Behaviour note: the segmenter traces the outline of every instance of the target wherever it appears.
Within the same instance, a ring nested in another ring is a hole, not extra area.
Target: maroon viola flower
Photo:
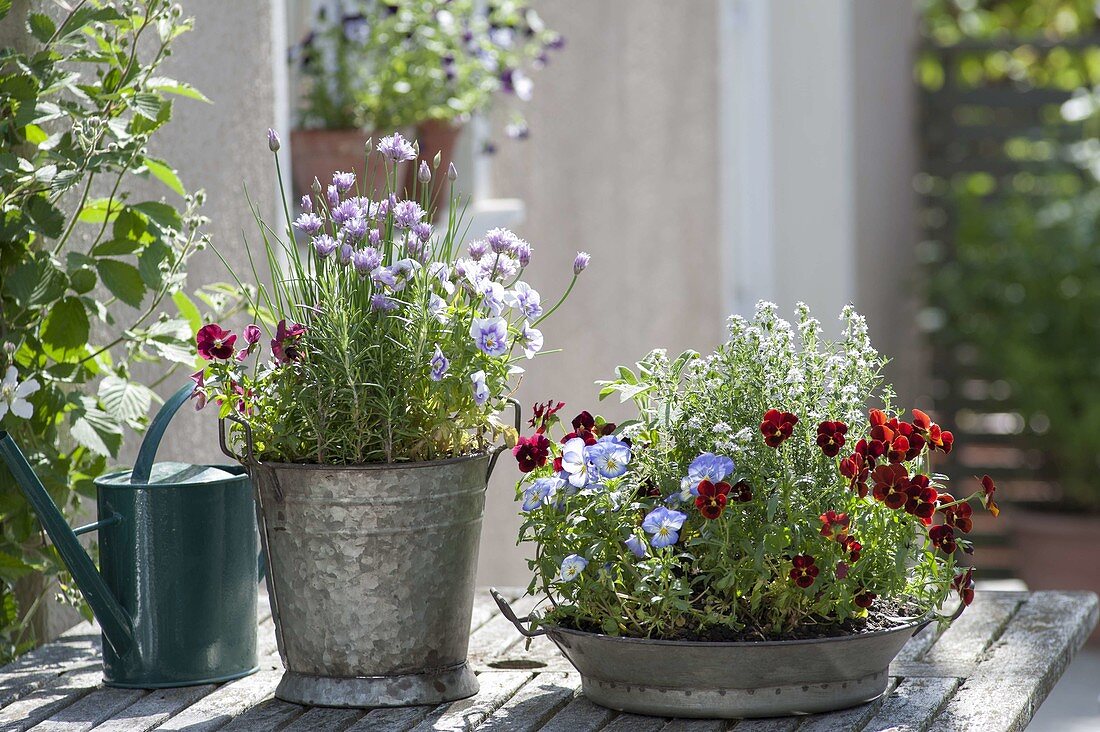
[[[975,594],[973,576],[973,567],[968,567],[965,572],[960,573],[954,577],[951,586],[959,595],[961,600],[965,606],[970,606],[974,599]]]
[[[703,479],[698,486],[698,495],[695,502],[702,515],[709,520],[717,519],[726,508],[731,487],[729,483],[723,482],[713,483],[709,480]]]
[[[870,475],[869,465],[862,454],[855,452],[840,462],[840,474],[849,480],[849,488],[858,492],[861,498],[866,496],[868,492],[868,479]],[[859,444],[866,446],[865,442],[861,440]]]
[[[220,359],[225,360],[232,358],[235,352],[234,343],[237,337],[234,333],[224,330],[216,324],[211,323],[200,328],[196,336],[196,344],[199,355],[206,360]]]
[[[943,552],[948,555],[954,554],[958,547],[953,528],[947,525],[938,525],[932,527],[929,531],[929,538],[935,548],[939,549]]]
[[[980,479],[983,491],[981,498],[987,510],[995,517],[999,516],[1000,509],[993,497],[996,487],[991,477],[987,474]]]
[[[947,505],[954,503],[955,499],[951,494],[943,493],[938,495],[938,503],[939,509],[943,516],[945,524],[953,527],[964,533],[969,533],[973,527],[972,513],[974,509],[966,502],[953,505]]]
[[[562,401],[555,402],[549,399],[545,404],[537,403],[533,406],[532,411],[533,415],[528,424],[540,434],[544,434],[558,419],[555,414],[562,409],[566,404]]]
[[[545,465],[549,457],[551,443],[547,437],[540,433],[536,433],[530,437],[520,437],[512,452],[517,461],[519,470],[525,474]]]
[[[271,340],[272,353],[277,363],[284,364],[299,360],[302,355],[300,347],[300,339],[306,330],[304,325],[292,322],[288,325],[286,320],[282,319],[278,324],[275,338]]]
[[[595,418],[586,410],[578,414],[571,422],[574,431],[587,430],[592,431],[595,426]]]
[[[831,509],[820,515],[819,520],[823,523],[820,532],[823,537],[834,539],[843,544],[847,537],[850,524],[850,517],[845,513],[838,513]]]
[[[907,496],[905,511],[917,517],[927,525],[931,524],[933,515],[936,509],[938,495],[936,490],[930,486],[928,475],[918,474],[911,477],[909,486],[906,490]]]
[[[790,579],[797,585],[803,588],[807,588],[813,585],[820,569],[815,565],[815,558],[809,555],[802,554],[795,556],[792,560],[792,568],[789,574]]]
[[[865,609],[870,608],[877,597],[876,593],[867,591],[863,591],[855,596],[854,601],[857,606]]]
[[[950,453],[953,443],[953,433],[943,430],[937,423],[933,422],[927,414],[918,409],[913,409],[913,425],[927,441],[932,451],[939,449],[946,454]]]
[[[562,458],[559,454],[559,456],[555,457],[553,461],[553,471],[556,473],[561,473],[563,469],[562,464]]]
[[[843,580],[847,577],[849,569],[849,565],[843,561],[838,561],[835,572],[837,579]]]
[[[750,484],[745,480],[739,480],[733,487],[729,495],[729,500],[737,502],[748,502],[752,500],[752,492]]]
[[[854,537],[849,536],[841,543],[845,550],[849,552],[849,561],[853,564],[858,561],[861,555],[862,546],[860,542],[854,539]]]
[[[873,491],[874,498],[885,503],[889,508],[896,509],[902,508],[908,499],[907,490],[910,483],[905,467],[899,464],[890,464],[877,466],[871,474],[875,484]]]
[[[790,412],[781,412],[776,409],[770,409],[765,414],[759,428],[765,439],[765,443],[770,447],[777,448],[792,435],[793,427],[798,423],[798,417]]]
[[[846,424],[840,421],[823,421],[818,425],[816,442],[826,456],[831,457],[836,457],[839,453],[841,448],[845,443],[845,438],[848,428]]]

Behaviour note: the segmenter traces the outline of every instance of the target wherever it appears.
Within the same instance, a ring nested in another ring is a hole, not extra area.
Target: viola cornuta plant
[[[620,366],[616,380],[602,382],[601,398],[615,394],[637,406],[638,418],[616,426],[582,412],[559,442],[550,440],[562,404],[536,405],[532,436],[520,438],[514,452],[524,476],[517,487],[524,517],[519,539],[536,544],[530,592],[543,594],[549,603],[535,622],[624,636],[684,640],[753,640],[822,637],[890,627],[904,618],[935,616],[954,590],[965,606],[973,600],[972,568],[960,565],[958,552],[971,553],[972,501],[997,514],[993,483],[986,475],[972,493],[957,499],[934,470],[935,455],[950,453],[954,437],[916,408],[904,420],[880,374],[885,361],[869,342],[865,321],[850,307],[843,311],[844,335],[836,342],[823,337],[820,325],[801,304],[796,327],[777,317],[775,305],[761,302],[752,320],[731,317],[729,339],[707,358],[688,351],[672,361],[662,349],[651,352],[633,369]]]
[[[514,443],[514,431],[497,418],[526,362],[544,350],[540,326],[565,300],[588,261],[588,254],[578,253],[571,283],[556,304],[548,307],[525,278],[533,247],[510,231],[495,228],[479,239],[464,244],[463,206],[453,191],[456,169],[436,170],[422,161],[412,193],[405,199],[396,191],[397,167],[416,158],[416,147],[397,133],[367,146],[367,156],[381,156],[389,175],[384,191],[362,191],[354,171],[335,171],[330,184],[301,199],[301,214],[292,220],[284,200],[287,225],[281,235],[258,218],[263,245],[262,266],[271,286],[261,282],[260,267],[253,266],[253,285],[235,275],[241,294],[259,321],[237,335],[211,322],[197,334],[197,349],[207,366],[194,374],[196,408],[216,402],[221,417],[249,423],[257,457],[270,461],[333,464],[354,464],[442,459],[484,451],[498,437]],[[445,188],[449,205],[446,220],[435,227],[435,210]],[[269,147],[279,149],[278,135],[269,130]]]

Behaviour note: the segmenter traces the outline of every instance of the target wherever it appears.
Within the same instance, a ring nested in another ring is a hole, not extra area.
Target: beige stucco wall
[[[534,99],[524,107],[532,135],[525,143],[499,139],[492,184],[493,195],[523,198],[528,216],[518,231],[535,247],[529,279],[546,301],[556,297],[568,283],[576,250],[590,251],[593,261],[564,307],[543,326],[547,347],[564,348],[564,352],[534,359],[517,396],[525,406],[550,397],[566,400],[569,415],[583,408],[622,416],[614,404],[598,405],[593,380],[610,377],[617,363],[631,363],[653,347],[710,349],[722,332],[718,255],[718,194],[716,184],[717,11],[715,2],[670,3],[663,0],[572,0],[537,4],[548,25],[564,34],[568,44],[535,79]],[[528,575],[522,553],[514,548],[518,521],[513,486],[518,474],[512,461],[503,459],[489,490],[480,569],[481,582],[526,584]]]

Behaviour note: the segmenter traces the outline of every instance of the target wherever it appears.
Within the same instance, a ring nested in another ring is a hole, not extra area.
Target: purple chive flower
[[[357,250],[352,253],[351,262],[356,271],[363,277],[367,276],[379,265],[381,258],[377,251],[368,247],[367,249]]]
[[[499,254],[510,253],[514,244],[517,240],[516,235],[507,229],[499,228],[494,228],[486,233],[485,239],[494,253]]]
[[[380,244],[381,240],[381,231],[377,229],[371,229],[368,233],[368,243],[372,246],[376,247]]]
[[[308,195],[303,195],[301,198],[301,208],[303,212],[308,213],[313,213],[313,205],[312,198]]]
[[[482,266],[489,264],[489,269],[484,273],[489,277],[498,277],[502,279],[511,279],[519,273],[520,266],[517,260],[506,254],[501,254],[492,258],[491,262],[487,259],[481,262]]]
[[[486,380],[486,374],[482,369],[470,375],[475,403],[480,406],[485,404],[489,399],[490,395]]]
[[[441,350],[437,343],[435,352],[430,362],[431,368],[431,372],[430,376],[433,381],[441,381],[448,370],[450,363]]]
[[[432,225],[426,222],[420,222],[413,225],[411,232],[422,242],[426,242],[430,237],[432,233]]]
[[[371,271],[371,278],[375,284],[388,286],[392,288],[396,286],[397,282],[394,272],[388,267],[380,266]]]
[[[675,544],[679,537],[678,532],[687,518],[684,513],[661,506],[652,510],[643,520],[642,528],[652,536],[650,543],[655,548],[661,548]]]
[[[315,214],[311,213],[303,213],[294,221],[294,227],[309,235],[315,234],[323,227],[323,222],[321,218]]]
[[[332,208],[330,214],[331,218],[338,224],[342,224],[351,219],[362,215],[361,209],[353,200],[348,200],[340,203]]]
[[[346,192],[355,184],[356,176],[354,172],[346,172],[338,171],[333,174],[332,183],[340,194]]]
[[[397,309],[398,305],[396,301],[381,293],[377,293],[372,295],[370,303],[373,310],[384,312],[392,311]]]
[[[503,318],[497,317],[490,318],[474,318],[470,328],[470,336],[474,341],[479,350],[492,357],[500,356],[506,353],[508,349],[507,342],[507,323]]]
[[[452,181],[452,182],[456,180],[458,176],[458,172],[453,162],[448,164],[447,176],[448,180]]]
[[[485,240],[479,239],[472,242],[468,245],[468,251],[471,257],[475,262],[480,260],[489,252],[489,245]]]
[[[382,138],[377,146],[377,151],[387,158],[395,163],[414,159],[416,156],[416,151],[412,143],[407,140],[399,133],[395,132],[393,135]]]
[[[522,344],[526,358],[531,359],[542,349],[544,342],[544,337],[540,330],[529,327],[528,323],[525,321],[521,332]]]
[[[422,160],[419,167],[417,177],[419,182],[424,183],[428,183],[431,179],[431,172],[427,162]]]
[[[578,275],[586,269],[590,261],[590,255],[586,252],[578,252],[574,260],[573,269],[575,275]]]
[[[347,220],[342,229],[346,241],[353,243],[361,241],[367,233],[369,225],[365,218],[357,216]]]
[[[397,203],[393,206],[394,220],[394,225],[399,228],[404,229],[411,229],[415,224],[419,223],[424,216],[424,211],[419,204],[414,201],[405,200]]]
[[[273,153],[280,149],[281,145],[280,139],[278,133],[272,128],[268,128],[267,133],[267,137],[269,148]]]
[[[312,243],[317,254],[321,259],[325,259],[334,253],[338,245],[337,240],[328,234],[322,234],[313,238]]]
[[[571,582],[579,576],[588,565],[588,561],[579,555],[575,554],[571,554],[563,560],[560,569],[559,579],[563,582]]]
[[[326,198],[330,209],[336,208],[340,202],[340,197],[338,189],[333,185],[329,185],[326,190]]]
[[[350,262],[355,248],[350,243],[345,242],[340,245],[340,260],[342,264],[346,264]]]
[[[529,243],[521,239],[517,240],[513,248],[513,254],[517,259],[521,267],[526,267],[530,263],[530,259],[532,252],[532,248]]]
[[[505,293],[504,300],[509,307],[519,309],[526,318],[533,320],[542,315],[541,299],[539,293],[524,282],[520,281],[516,283],[513,290]]]
[[[642,539],[636,534],[633,534],[624,542],[627,547],[636,557],[641,558],[645,557],[646,553],[645,545]]]

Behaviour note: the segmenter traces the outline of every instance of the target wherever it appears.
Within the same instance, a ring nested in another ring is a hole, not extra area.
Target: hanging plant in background
[[[81,495],[95,496],[92,481],[119,452],[125,427],[141,430],[155,396],[150,387],[131,381],[132,363],[166,361],[176,366],[194,361],[188,344],[200,324],[200,311],[182,291],[187,257],[203,246],[200,192],[190,196],[169,163],[148,153],[149,140],[171,117],[173,95],[206,101],[192,86],[156,74],[176,38],[192,27],[176,4],[151,1],[76,3],[67,14],[31,12],[26,16],[27,49],[0,49],[0,322],[0,427],[26,446],[35,469],[57,503],[75,511]],[[13,589],[17,581],[37,571],[54,577],[63,569],[54,550],[40,540],[37,521],[4,470],[0,482],[0,664],[35,645],[32,620],[51,590],[45,589],[19,607]],[[143,200],[131,190],[135,175],[160,180],[169,200]],[[0,23],[16,23],[10,3],[0,0]],[[161,311],[167,297],[175,301],[175,317]]]

